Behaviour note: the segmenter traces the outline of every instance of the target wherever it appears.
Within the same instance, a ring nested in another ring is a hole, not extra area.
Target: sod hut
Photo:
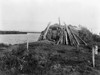
[[[76,45],[77,45],[77,46],[82,44],[87,45],[85,41],[80,38],[78,34],[78,30],[75,26],[69,25],[65,25],[67,24],[62,25],[58,24],[50,25],[50,23],[49,23],[45,30],[41,32],[41,34],[38,40],[38,41],[45,40],[51,41],[55,43],[56,44],[70,45],[73,45],[71,46]]]

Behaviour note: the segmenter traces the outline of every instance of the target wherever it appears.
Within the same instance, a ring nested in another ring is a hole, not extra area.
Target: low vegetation
[[[15,31],[0,31],[0,34],[27,34],[27,32]]]
[[[99,69],[100,66],[100,59],[97,55],[96,60],[97,62],[95,63],[99,63],[96,65],[96,69],[95,70],[92,66],[91,55],[91,53],[88,48],[85,48],[85,49],[81,47],[80,48],[68,46],[60,45],[53,45],[49,43],[50,44],[45,43],[41,42],[43,43],[33,42],[35,43],[31,43],[29,44],[29,48],[28,52],[26,49],[26,45],[24,44],[20,45],[15,49],[14,49],[10,52],[5,52],[3,57],[0,58],[0,69],[8,75],[17,75],[21,74],[34,75],[32,74],[37,75],[93,75],[91,74],[95,75],[99,75],[98,69],[99,71],[100,67]]]
[[[100,42],[99,44],[100,37],[97,35],[91,33],[88,29],[85,28],[81,30],[83,31],[79,31],[79,34],[82,39],[88,43],[88,45],[86,46],[82,46],[78,47],[74,46],[60,45],[56,45],[52,42],[48,41],[44,41],[29,43],[29,48],[27,51],[26,44],[27,43],[16,45],[16,47],[12,48],[12,50],[5,52],[4,52],[2,57],[0,57],[0,69],[4,74],[5,75],[100,75],[100,55],[96,55],[96,66],[94,69],[92,66],[92,59],[91,48],[93,44],[98,44],[100,48]],[[11,49],[11,46],[10,47]]]
[[[96,44],[100,47],[100,35],[94,34],[87,29],[88,28],[82,27],[81,31],[80,29],[79,32],[79,36],[89,45],[95,45],[93,44],[97,45]]]

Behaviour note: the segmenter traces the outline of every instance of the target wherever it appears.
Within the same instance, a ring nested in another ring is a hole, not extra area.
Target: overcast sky
[[[60,17],[61,21],[61,23],[66,22],[66,24],[79,25],[79,24],[84,26],[91,30],[91,31],[95,33],[99,33],[100,31],[100,1],[98,0],[1,0],[0,9],[0,30],[13,30],[30,31],[41,31],[45,29],[49,21],[50,22],[53,24],[58,22],[58,17]]]

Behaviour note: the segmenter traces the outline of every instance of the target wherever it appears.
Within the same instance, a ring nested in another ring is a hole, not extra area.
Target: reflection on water
[[[13,44],[23,43],[27,42],[27,39],[30,43],[31,42],[37,41],[40,34],[38,33],[29,33],[27,34],[8,34],[0,35],[0,43]]]

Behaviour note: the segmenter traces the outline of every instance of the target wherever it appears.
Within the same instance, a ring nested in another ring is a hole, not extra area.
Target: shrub
[[[79,37],[80,37],[87,43],[89,43],[93,41],[92,34],[87,28],[83,27],[82,27],[80,31],[79,29]]]

